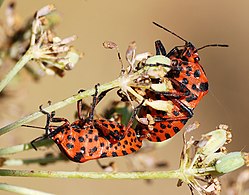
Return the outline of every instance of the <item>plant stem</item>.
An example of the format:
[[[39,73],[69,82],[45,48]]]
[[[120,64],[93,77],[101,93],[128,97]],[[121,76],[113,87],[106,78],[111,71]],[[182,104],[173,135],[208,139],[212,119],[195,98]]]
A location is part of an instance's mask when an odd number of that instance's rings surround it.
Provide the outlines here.
[[[26,188],[12,185],[7,184],[3,183],[0,183],[0,190],[3,190],[16,193],[20,194],[29,195],[52,195],[52,194],[39,191]]]
[[[33,57],[33,55],[30,49],[27,50],[27,51],[16,64],[5,77],[0,83],[0,93],[7,85],[21,69],[22,67],[23,69],[24,65],[28,63]]]
[[[94,94],[95,92],[95,88],[91,88],[93,89],[90,89],[72,96],[66,99],[51,105],[43,109],[46,110],[44,111],[51,112],[57,110],[75,102],[83,98],[88,97]],[[23,124],[28,123],[44,115],[44,114],[39,111],[38,111],[22,118],[0,129],[0,135],[2,135],[10,131],[15,128],[19,127]],[[100,93],[107,90],[114,88],[119,86],[120,82],[119,79],[117,79],[113,81],[99,86],[98,88],[98,92]]]
[[[26,144],[22,144],[9,147],[3,148],[0,149],[0,156],[4,156],[6,155],[13,154],[24,151],[31,149],[33,149],[33,148],[30,143],[24,143]],[[49,146],[47,145],[55,143],[51,140],[51,139],[47,139],[45,140],[37,141],[35,145],[37,148],[44,145]]]
[[[75,172],[53,171],[44,171],[22,170],[13,170],[1,169],[0,171],[0,175],[3,176],[27,177],[51,178],[67,178],[88,179],[165,179],[170,178],[181,179],[183,178],[183,174],[178,170],[167,171],[153,172]]]
[[[3,166],[19,166],[23,165],[36,164],[45,165],[54,163],[60,161],[65,161],[69,160],[65,157],[61,155],[57,155],[59,156],[47,156],[39,158],[27,159],[8,159],[3,162]]]
[[[4,1],[5,0],[0,0],[0,7],[1,7]]]

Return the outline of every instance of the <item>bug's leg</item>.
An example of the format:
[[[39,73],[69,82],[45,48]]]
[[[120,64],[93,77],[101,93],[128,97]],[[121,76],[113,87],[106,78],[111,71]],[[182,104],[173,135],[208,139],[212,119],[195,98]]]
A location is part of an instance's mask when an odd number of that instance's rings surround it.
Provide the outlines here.
[[[113,144],[118,142],[116,141],[120,141],[124,139],[127,133],[133,124],[138,112],[144,101],[142,101],[142,103],[137,106],[134,110],[126,127],[112,123],[109,121],[105,121],[102,123],[98,121],[95,121],[94,126],[98,129],[102,131],[100,132],[104,134],[104,136]]]
[[[180,98],[189,96],[194,95],[190,91],[185,85],[174,79],[170,78],[170,80],[172,83],[174,87],[174,91],[170,92],[157,92],[155,91],[154,93],[163,95],[167,99],[172,101],[174,105],[181,109],[186,116],[187,117],[174,117],[162,119],[165,121],[179,120],[188,119],[192,117],[193,115],[193,110],[184,104],[180,99]]]
[[[83,120],[82,111],[82,107],[83,103],[82,105],[82,99],[81,99],[77,101],[77,114],[79,119],[82,120]],[[77,92],[79,93],[83,92],[86,90],[81,89]]]
[[[41,141],[50,137],[50,138],[57,134],[57,133],[61,131],[61,129],[59,127],[57,128],[52,132],[50,132],[50,123],[53,122],[62,122],[64,121],[65,123],[69,123],[67,119],[63,118],[54,118],[55,113],[54,111],[50,113],[46,111],[42,108],[42,105],[39,106],[40,112],[41,112],[47,116],[46,123],[45,128],[44,126],[45,132],[45,134],[44,135],[39,137],[35,139],[30,142],[31,145],[36,151],[37,149],[35,145],[36,142]]]
[[[126,133],[132,125],[133,125],[134,121],[135,120],[137,115],[145,100],[145,99],[136,107],[135,107],[129,121],[126,128]]]
[[[46,139],[48,137],[45,135],[38,137],[31,141],[30,144],[37,152],[37,147],[35,145],[36,142]]]
[[[97,87],[100,85],[99,84],[95,85],[95,87],[96,91],[94,95],[93,95],[95,100],[93,100],[95,103],[94,102],[95,106],[92,105],[90,109],[88,110],[92,110],[89,112],[91,113],[93,108],[95,108],[97,104],[101,101],[110,90],[111,90],[113,89],[109,89],[105,91],[104,91],[97,96],[98,92],[97,91]],[[81,99],[77,101],[77,114],[79,119],[82,120],[83,120],[82,110],[83,102],[82,104],[82,99]],[[82,89],[77,92],[79,93],[83,92],[86,90],[82,90]],[[91,117],[93,117],[92,115]]]
[[[98,95],[97,99],[97,103],[95,104],[98,104],[105,96],[108,92],[112,90],[113,89],[109,89],[107,90],[102,92]]]
[[[95,94],[93,96],[93,101],[91,107],[90,114],[89,112],[89,117],[86,119],[90,122],[92,122],[93,121],[95,106],[96,108],[97,102],[98,88],[99,84],[95,85]]]
[[[164,46],[160,40],[156,40],[158,41],[155,41],[156,55],[162,55],[166,56],[167,52],[166,54],[166,50]]]
[[[147,90],[147,93],[149,93],[149,98],[150,97],[154,95],[161,95],[165,98],[171,100],[171,98],[178,99],[191,95],[193,95],[192,94],[188,88],[183,84],[176,80],[177,79],[168,78],[171,82],[173,86],[174,89],[169,91],[158,91],[151,89]],[[150,93],[151,91],[152,93],[151,95]]]
[[[53,113],[52,111],[53,114],[51,114],[43,109],[41,104],[39,107],[40,112],[41,112],[47,116],[47,118],[45,128],[45,135],[47,135],[49,131],[49,126],[52,118],[51,115],[54,116],[54,111]]]
[[[39,108],[40,112],[41,112],[47,116],[45,128],[45,133],[44,135],[39,137],[35,139],[30,142],[31,145],[36,151],[37,149],[35,145],[36,142],[43,140],[47,138],[49,133],[49,127],[51,119],[51,114],[46,111],[42,109],[42,105],[40,105]]]

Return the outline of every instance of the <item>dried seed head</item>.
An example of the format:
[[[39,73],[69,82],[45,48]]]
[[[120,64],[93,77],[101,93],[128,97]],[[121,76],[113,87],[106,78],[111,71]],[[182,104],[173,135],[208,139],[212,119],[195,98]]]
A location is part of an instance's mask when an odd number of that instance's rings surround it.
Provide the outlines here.
[[[148,57],[152,55],[150,52],[146,52],[144,53],[138,54],[135,56],[135,60],[138,61],[142,61],[148,59]]]
[[[150,114],[146,114],[146,117],[148,121],[148,124],[151,125],[155,124],[155,120],[154,119]]]
[[[132,41],[129,45],[126,52],[126,59],[130,65],[131,66],[130,69],[133,70],[133,67],[135,63],[136,59],[135,60],[136,54],[135,55],[136,51],[135,53],[136,49],[136,42],[134,41]]]
[[[205,194],[215,195],[219,195],[221,192],[221,184],[219,180],[217,179],[219,178],[213,178],[209,181],[209,185],[203,190],[205,190]]]
[[[56,74],[60,76],[64,76],[64,71],[73,69],[75,65],[79,60],[82,55],[78,52],[71,46],[69,44],[76,39],[75,35],[62,39],[54,35],[50,29],[46,29],[44,21],[47,20],[45,16],[55,9],[51,4],[39,10],[36,15],[35,19],[32,24],[32,34],[31,39],[30,48],[32,48],[33,54],[33,58],[41,67],[47,74],[52,75]]]
[[[249,166],[249,153],[244,153],[244,158],[246,166]]]
[[[188,133],[196,129],[200,126],[200,123],[197,121],[194,122],[186,127],[185,129],[186,133]]]
[[[103,44],[104,48],[109,49],[114,49],[115,48],[116,49],[117,48],[117,44],[111,41],[107,41],[103,42]]]
[[[55,10],[55,6],[53,4],[49,4],[51,5],[48,5],[42,8],[36,12],[35,17],[37,19],[44,16],[49,14],[50,13]]]

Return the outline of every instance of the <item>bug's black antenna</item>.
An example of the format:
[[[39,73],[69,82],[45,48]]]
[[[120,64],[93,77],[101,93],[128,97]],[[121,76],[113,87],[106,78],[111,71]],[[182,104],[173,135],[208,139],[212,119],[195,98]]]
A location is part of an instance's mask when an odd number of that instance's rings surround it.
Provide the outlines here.
[[[229,45],[225,44],[207,44],[209,45],[205,45],[197,49],[198,51],[208,47],[229,47]]]
[[[170,33],[182,40],[186,42],[188,42],[188,41],[184,39],[172,31],[166,28],[155,22],[152,23],[157,26]]]
[[[40,129],[46,129],[43,127],[36,126],[30,125],[20,125],[23,127],[28,127]]]

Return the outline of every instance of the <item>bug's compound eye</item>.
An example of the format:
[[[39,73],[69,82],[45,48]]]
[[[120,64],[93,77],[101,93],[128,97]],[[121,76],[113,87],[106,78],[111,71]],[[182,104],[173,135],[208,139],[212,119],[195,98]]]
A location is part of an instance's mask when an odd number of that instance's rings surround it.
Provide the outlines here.
[[[194,59],[195,63],[200,61],[200,57],[195,57]]]

